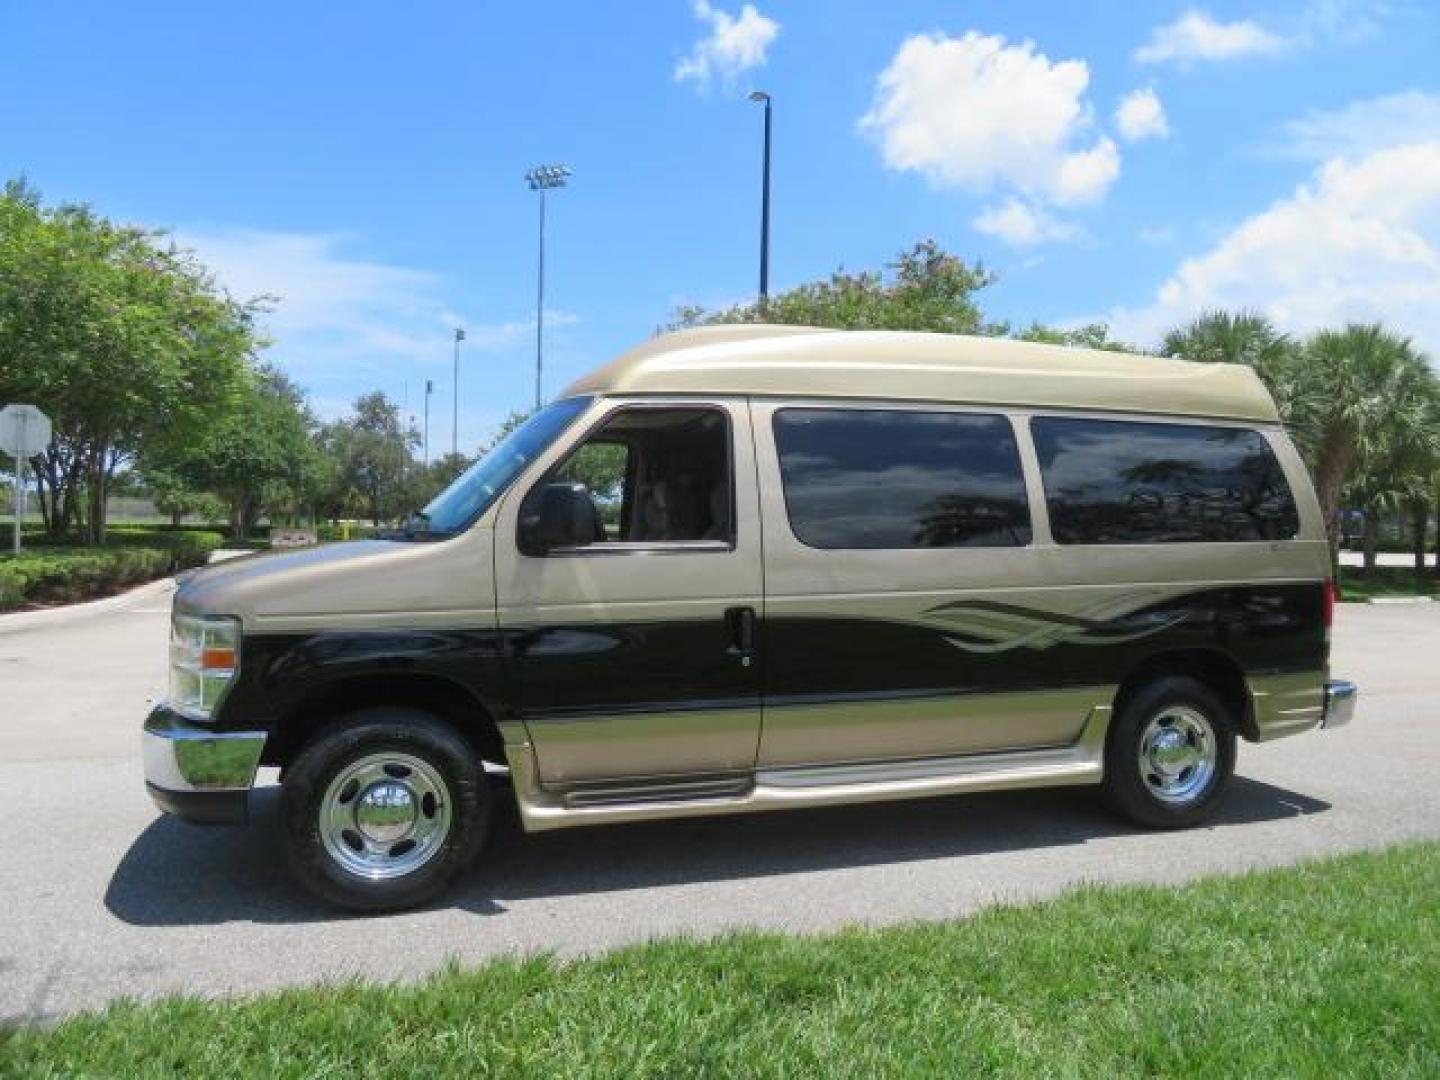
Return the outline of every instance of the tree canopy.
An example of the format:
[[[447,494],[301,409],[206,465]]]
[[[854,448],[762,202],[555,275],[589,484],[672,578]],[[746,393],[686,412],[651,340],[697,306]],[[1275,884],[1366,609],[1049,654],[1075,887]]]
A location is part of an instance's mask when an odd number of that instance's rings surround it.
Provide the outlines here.
[[[113,223],[78,205],[44,206],[33,187],[11,181],[0,198],[0,400],[34,402],[52,418],[57,436],[51,448],[34,462],[47,526],[54,535],[80,528],[92,542],[103,542],[107,491],[115,472],[141,454],[178,448],[202,438],[243,391],[249,365],[259,345],[251,307],[230,298],[191,254],[178,250],[157,233]]]
[[[827,279],[801,285],[761,301],[744,303],[713,311],[691,306],[678,309],[670,329],[729,323],[774,323],[850,329],[913,330],[975,334],[996,332],[996,327],[986,325],[974,295],[994,283],[995,276],[978,263],[972,265],[943,250],[934,240],[926,239],[901,254],[882,271],[836,272]]]
[[[357,397],[349,415],[322,427],[319,442],[334,467],[325,502],[332,517],[348,509],[358,509],[375,524],[394,519],[419,508],[418,503],[428,500],[417,497],[412,480],[418,468],[412,453],[420,443],[418,432],[402,424],[399,406],[380,390]]]
[[[227,507],[232,536],[242,540],[265,513],[275,514],[307,501],[315,494],[321,478],[322,465],[314,435],[315,423],[301,390],[283,373],[269,366],[259,368],[225,416],[210,428],[187,456],[182,468],[196,488],[217,494]]]

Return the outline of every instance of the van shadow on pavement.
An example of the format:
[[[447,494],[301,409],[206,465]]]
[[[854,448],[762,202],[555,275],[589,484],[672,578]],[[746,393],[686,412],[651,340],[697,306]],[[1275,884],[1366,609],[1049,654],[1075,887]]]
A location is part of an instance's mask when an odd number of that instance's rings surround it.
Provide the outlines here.
[[[524,836],[507,789],[497,790],[497,821],[480,860],[431,906],[457,908],[484,915],[504,915],[507,902],[829,870],[1079,844],[1105,837],[1140,833],[1107,812],[1093,787],[965,795],[900,802],[627,825],[588,827]],[[347,917],[309,899],[288,877],[281,848],[278,788],[261,788],[252,795],[251,825],[239,828],[192,826],[161,815],[140,834],[118,864],[104,896],[107,910],[129,924],[150,926],[219,924],[234,921],[295,923]],[[1282,788],[1236,776],[1213,829],[1325,812],[1330,804]]]

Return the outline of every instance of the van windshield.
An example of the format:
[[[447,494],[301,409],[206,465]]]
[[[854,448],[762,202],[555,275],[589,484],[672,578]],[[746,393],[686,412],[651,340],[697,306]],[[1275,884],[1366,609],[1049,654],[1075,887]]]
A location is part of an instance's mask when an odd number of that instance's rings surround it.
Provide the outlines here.
[[[590,397],[576,397],[554,402],[533,415],[493,447],[407,522],[403,537],[413,539],[439,539],[462,530],[483,513],[511,482],[553,442],[590,403]]]

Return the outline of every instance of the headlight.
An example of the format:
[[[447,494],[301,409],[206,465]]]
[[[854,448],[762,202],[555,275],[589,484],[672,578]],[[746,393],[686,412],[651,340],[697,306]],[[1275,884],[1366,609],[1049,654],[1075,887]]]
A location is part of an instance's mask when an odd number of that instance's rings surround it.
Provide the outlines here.
[[[205,719],[211,715],[238,670],[241,627],[239,619],[229,616],[197,616],[176,613],[172,618],[170,652],[169,705],[195,718]]]

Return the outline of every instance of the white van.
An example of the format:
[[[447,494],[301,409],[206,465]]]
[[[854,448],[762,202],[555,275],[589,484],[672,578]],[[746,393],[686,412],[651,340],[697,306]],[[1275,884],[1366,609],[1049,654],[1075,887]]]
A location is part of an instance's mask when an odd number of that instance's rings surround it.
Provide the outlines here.
[[[171,695],[144,724],[147,786],[162,809],[196,821],[241,822],[259,766],[279,766],[289,860],[302,882],[333,903],[369,910],[410,906],[435,895],[481,849],[495,800],[512,795],[527,829],[1059,785],[1099,784],[1118,810],[1149,827],[1185,826],[1212,815],[1234,769],[1237,737],[1257,742],[1349,721],[1356,688],[1328,678],[1328,635],[1333,599],[1325,531],[1311,483],[1264,387],[1249,369],[961,336],[740,325],[659,336],[579,381],[503,441],[390,539],[333,545],[225,563],[185,578],[174,600]]]

